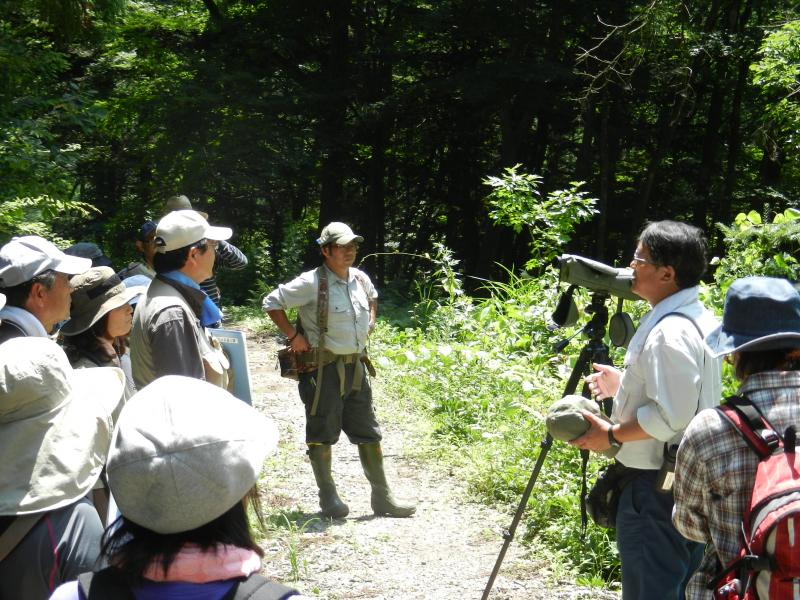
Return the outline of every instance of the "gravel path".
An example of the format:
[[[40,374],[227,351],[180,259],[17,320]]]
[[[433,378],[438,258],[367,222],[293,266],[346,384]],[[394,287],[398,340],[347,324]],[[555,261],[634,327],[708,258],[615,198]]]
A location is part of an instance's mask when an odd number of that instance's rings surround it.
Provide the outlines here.
[[[391,414],[380,391],[380,375],[375,381],[376,410],[384,432],[384,450],[387,476],[396,496],[417,501],[417,515],[407,519],[374,518],[369,503],[369,487],[361,469],[356,448],[344,439],[334,447],[334,474],[341,497],[351,507],[348,519],[332,521],[320,518],[313,475],[305,453],[302,407],[293,381],[281,378],[275,367],[276,340],[271,336],[250,336],[249,359],[256,407],[275,420],[282,435],[278,454],[266,468],[262,491],[265,513],[284,523],[270,531],[263,543],[267,552],[264,574],[293,586],[305,594],[331,600],[348,598],[369,600],[420,599],[480,599],[502,544],[501,532],[510,522],[510,516],[468,501],[463,484],[449,473],[447,467],[416,451],[421,434],[414,416]],[[613,599],[618,596],[557,581],[546,565],[534,563],[524,555],[524,547],[513,542],[492,591],[491,600],[604,598]],[[286,520],[279,516],[285,510]]]

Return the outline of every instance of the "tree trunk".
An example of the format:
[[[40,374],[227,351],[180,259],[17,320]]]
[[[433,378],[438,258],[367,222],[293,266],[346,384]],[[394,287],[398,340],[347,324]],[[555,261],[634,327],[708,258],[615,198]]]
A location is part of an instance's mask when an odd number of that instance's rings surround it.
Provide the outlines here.
[[[319,222],[320,228],[331,221],[347,219],[351,216],[345,212],[346,202],[344,195],[344,178],[347,166],[348,148],[346,141],[346,116],[349,69],[349,44],[348,33],[351,5],[349,0],[332,0],[327,4],[330,16],[330,44],[327,59],[322,61],[322,80],[328,84],[331,92],[325,103],[321,104],[319,134],[319,144],[321,153],[320,176],[320,199]]]

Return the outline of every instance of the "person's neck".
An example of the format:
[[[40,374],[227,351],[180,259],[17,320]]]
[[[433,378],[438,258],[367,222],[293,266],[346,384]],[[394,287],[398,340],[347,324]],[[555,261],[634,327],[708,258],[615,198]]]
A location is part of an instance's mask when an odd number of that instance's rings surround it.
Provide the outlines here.
[[[662,301],[680,291],[680,288],[674,285],[665,288],[658,293],[653,295],[651,298],[646,299],[652,308],[655,308]]]
[[[337,269],[333,267],[326,261],[325,266],[338,277],[343,280],[347,280],[349,273],[349,266],[342,269]]]
[[[96,337],[98,351],[104,355],[106,359],[113,360],[118,357],[116,349],[114,346],[114,338],[109,337],[106,333],[106,335]]]
[[[190,279],[195,283],[199,285],[199,284],[206,279],[203,275],[196,272],[192,269],[188,269],[185,267],[178,270],[181,273]]]
[[[44,320],[47,319],[36,310],[32,310],[28,305],[22,308],[32,315],[40,322],[47,333],[49,335],[53,330],[58,321]]]

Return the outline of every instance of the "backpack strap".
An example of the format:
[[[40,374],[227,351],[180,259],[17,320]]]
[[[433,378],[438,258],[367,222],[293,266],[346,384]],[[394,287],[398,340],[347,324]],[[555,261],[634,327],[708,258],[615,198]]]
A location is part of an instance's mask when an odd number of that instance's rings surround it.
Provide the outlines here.
[[[295,589],[273,582],[260,575],[254,574],[240,582],[234,589],[233,595],[226,595],[231,600],[282,600],[297,594]]]
[[[324,347],[324,339],[327,331],[328,311],[328,283],[326,267],[322,265],[317,269],[318,287],[318,291],[317,304],[319,337],[317,347],[317,368],[314,397],[310,412],[311,417],[316,415],[320,395],[323,373],[324,363],[322,359]]]
[[[688,320],[692,323],[699,335],[702,341],[705,337],[702,331],[694,319],[684,313],[674,311],[666,314],[661,317],[656,323],[653,327],[659,323],[666,318],[672,316],[678,316],[684,318]]]
[[[734,428],[748,445],[762,460],[771,455],[776,448],[783,445],[781,437],[753,403],[745,396],[732,396],[725,399],[724,403],[715,407],[720,413]]]
[[[122,574],[116,567],[108,567],[96,573],[92,572],[84,573],[78,576],[79,589],[87,600],[134,600],[134,595]]]
[[[4,523],[4,527],[0,533],[0,561],[6,558],[22,541],[46,513],[36,513],[38,514],[10,517],[3,517],[9,520]]]

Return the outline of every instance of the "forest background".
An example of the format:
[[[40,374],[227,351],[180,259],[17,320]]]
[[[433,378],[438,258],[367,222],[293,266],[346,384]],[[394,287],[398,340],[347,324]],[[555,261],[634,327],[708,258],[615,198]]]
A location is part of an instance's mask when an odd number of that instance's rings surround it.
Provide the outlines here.
[[[375,338],[384,368],[397,390],[434,418],[441,452],[451,451],[481,498],[513,506],[525,484],[542,432],[542,408],[557,397],[582,341],[579,335],[560,354],[553,352],[547,321],[560,289],[550,259],[564,251],[625,265],[644,221],[670,218],[694,223],[707,232],[715,262],[703,294],[718,311],[732,277],[760,272],[798,279],[800,137],[800,12],[795,1],[771,0],[485,2],[217,0],[4,0],[0,13],[0,243],[17,233],[40,233],[64,246],[72,241],[97,241],[119,267],[135,257],[132,241],[143,220],[160,218],[165,198],[183,192],[216,223],[234,227],[234,241],[252,260],[247,270],[220,275],[227,303],[253,305],[267,290],[318,260],[312,243],[322,223],[343,219],[365,237],[362,266],[380,286],[388,315]],[[579,542],[575,477],[578,457],[565,448],[556,448],[553,469],[526,522],[526,538],[589,582],[614,580],[617,566],[606,532],[592,528],[587,543]]]

